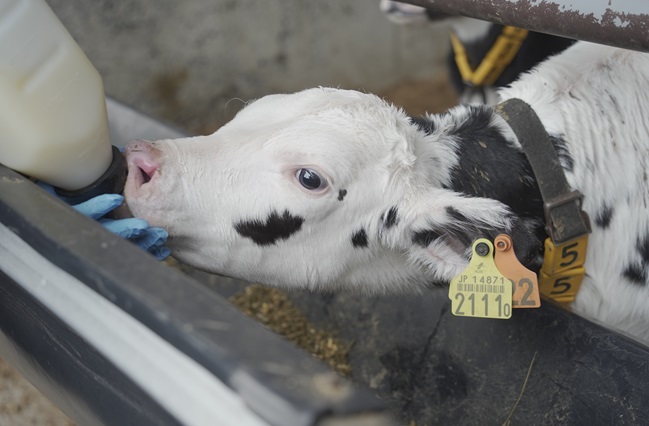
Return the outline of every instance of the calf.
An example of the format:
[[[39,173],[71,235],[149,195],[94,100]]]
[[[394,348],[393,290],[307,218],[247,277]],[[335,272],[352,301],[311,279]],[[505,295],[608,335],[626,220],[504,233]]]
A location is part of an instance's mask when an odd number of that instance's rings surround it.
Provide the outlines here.
[[[515,56],[493,83],[475,86],[464,80],[459,70],[455,57],[456,53],[452,50],[448,53],[447,64],[449,72],[449,78],[460,98],[461,103],[481,103],[494,104],[498,102],[497,89],[508,85],[515,81],[518,77],[549,57],[561,52],[574,43],[574,40],[542,33],[530,31],[522,42]],[[492,23],[464,17],[457,17],[452,19],[452,30],[465,49],[468,62],[474,70],[479,66],[503,31],[504,26]]]
[[[494,104],[498,102],[497,88],[504,87],[516,80],[520,74],[529,70],[550,56],[557,54],[573,44],[574,40],[537,32],[528,32],[513,58],[492,83],[476,85],[463,79],[457,64],[456,53],[452,48],[447,57],[447,65],[450,81],[459,96],[461,103],[481,103]],[[381,0],[380,8],[392,22],[400,24],[409,24],[417,22],[447,20],[451,25],[451,32],[463,47],[468,63],[474,71],[480,65],[503,32],[504,26],[490,22],[459,16],[442,15],[420,7],[397,1]]]
[[[133,214],[168,230],[173,257],[210,272],[288,288],[332,289],[343,288],[369,293],[417,291],[448,282],[466,267],[474,239],[506,232],[512,235],[519,259],[529,267],[537,270],[543,253],[543,209],[536,180],[516,137],[504,119],[490,106],[458,106],[443,114],[412,118],[399,109],[368,93],[317,87],[294,94],[266,96],[247,105],[235,118],[212,135],[153,142],[133,141],[125,151],[130,170],[124,196]],[[594,221],[586,264],[587,274],[573,307],[579,312],[645,339],[649,337],[649,223],[647,174],[649,163],[649,58],[646,54],[579,42],[501,92],[502,99],[519,98],[531,105],[544,125],[558,153],[569,184],[584,195],[583,208]]]

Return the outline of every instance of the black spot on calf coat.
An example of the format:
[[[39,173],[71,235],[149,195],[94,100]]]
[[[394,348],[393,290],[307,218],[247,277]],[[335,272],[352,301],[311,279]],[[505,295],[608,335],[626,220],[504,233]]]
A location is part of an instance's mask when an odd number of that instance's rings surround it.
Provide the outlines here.
[[[244,237],[250,238],[257,244],[262,246],[274,244],[280,239],[285,240],[295,233],[299,231],[305,219],[298,216],[294,216],[289,212],[286,209],[281,216],[275,211],[270,213],[264,222],[257,219],[241,221],[234,225],[235,230]]]

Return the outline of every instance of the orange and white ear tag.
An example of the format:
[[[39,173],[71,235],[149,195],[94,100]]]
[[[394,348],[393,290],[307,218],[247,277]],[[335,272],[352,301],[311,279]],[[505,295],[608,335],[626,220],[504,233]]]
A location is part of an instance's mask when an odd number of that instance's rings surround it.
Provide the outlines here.
[[[494,258],[495,264],[499,271],[512,282],[514,290],[513,291],[512,304],[513,308],[539,308],[541,304],[539,290],[537,275],[533,272],[522,265],[518,260],[514,252],[512,240],[508,235],[499,234],[494,241],[495,247],[495,254]]]
[[[512,312],[512,284],[497,268],[494,261],[494,246],[488,239],[482,238],[475,241],[472,248],[473,252],[468,267],[458,276],[451,280],[449,288],[449,297],[452,303],[452,313],[457,316],[503,319],[510,319]]]

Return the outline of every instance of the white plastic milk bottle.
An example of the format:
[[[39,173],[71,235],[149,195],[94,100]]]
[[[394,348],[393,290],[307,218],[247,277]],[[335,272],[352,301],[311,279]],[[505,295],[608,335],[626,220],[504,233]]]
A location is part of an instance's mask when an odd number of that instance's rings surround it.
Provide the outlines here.
[[[112,158],[103,85],[100,75],[46,3],[42,0],[0,0],[0,163],[8,167],[66,190],[80,189],[94,182],[110,165]]]

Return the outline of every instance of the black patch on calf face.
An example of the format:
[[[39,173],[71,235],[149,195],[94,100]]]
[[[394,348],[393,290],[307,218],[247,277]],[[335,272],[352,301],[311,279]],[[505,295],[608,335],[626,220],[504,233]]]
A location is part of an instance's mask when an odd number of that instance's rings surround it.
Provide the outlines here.
[[[392,227],[397,223],[398,219],[398,210],[396,206],[392,206],[389,210],[387,214],[383,223],[384,227],[388,229]]]
[[[614,211],[612,207],[604,205],[601,210],[597,213],[595,218],[595,222],[597,226],[603,229],[607,229],[610,225],[611,220]]]
[[[343,189],[342,188],[339,192],[338,196],[338,200],[341,201],[343,201],[344,198],[347,194],[347,190]]]
[[[361,228],[360,230],[355,233],[352,237],[352,243],[354,247],[359,248],[363,248],[368,246],[368,241],[366,232],[364,228]]]
[[[264,222],[257,219],[253,220],[241,221],[235,224],[234,228],[240,235],[251,239],[257,244],[261,246],[274,244],[280,239],[285,240],[298,231],[299,231],[305,219],[298,216],[293,216],[289,211],[285,210],[281,216],[275,211],[271,212]]]

